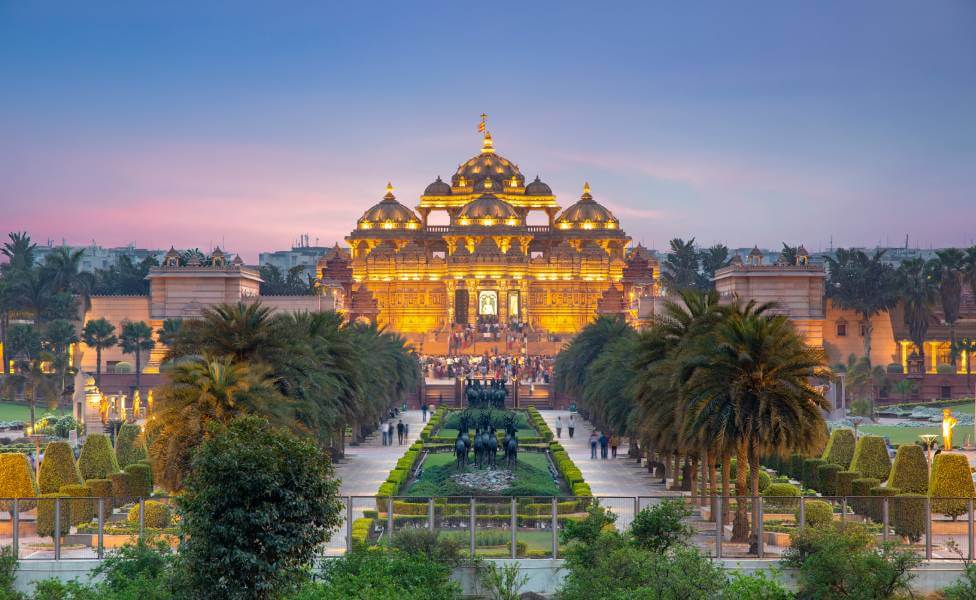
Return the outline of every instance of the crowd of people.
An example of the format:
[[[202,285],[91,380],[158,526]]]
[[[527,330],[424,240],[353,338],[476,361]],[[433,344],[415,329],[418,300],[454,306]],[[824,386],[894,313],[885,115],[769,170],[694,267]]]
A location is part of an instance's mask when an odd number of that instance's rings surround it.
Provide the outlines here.
[[[479,356],[425,356],[421,358],[421,366],[426,379],[447,379],[462,378],[501,379],[510,380],[516,376],[522,383],[551,383],[554,360],[552,356],[528,356],[505,354],[490,354],[486,352]]]
[[[526,347],[528,342],[529,328],[527,324],[514,320],[507,323],[500,323],[496,317],[488,316],[480,316],[474,326],[468,324],[457,327],[451,331],[448,346],[448,352],[452,357],[477,342],[492,342],[503,343],[506,352],[517,351]]]
[[[397,445],[402,445],[407,442],[409,435],[409,423],[404,423],[402,419],[399,415],[399,409],[391,409],[387,415],[388,419],[381,422],[379,428],[382,438],[382,446],[392,446],[395,435],[397,440]]]

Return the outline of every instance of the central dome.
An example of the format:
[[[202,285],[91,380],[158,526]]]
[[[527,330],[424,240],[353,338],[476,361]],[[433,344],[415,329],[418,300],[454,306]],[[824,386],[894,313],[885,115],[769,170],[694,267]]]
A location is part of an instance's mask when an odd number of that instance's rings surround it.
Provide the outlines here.
[[[388,183],[386,193],[381,201],[365,212],[358,222],[359,229],[384,228],[382,229],[417,229],[420,225],[420,220],[413,211],[397,201],[393,193],[392,185]]]
[[[502,225],[517,226],[520,220],[517,211],[509,204],[490,193],[486,193],[478,198],[464,205],[457,216],[457,223],[462,226],[476,224],[489,226],[498,224]]]
[[[473,187],[478,190],[478,185],[489,178],[492,182],[494,189],[501,191],[506,188],[524,187],[524,177],[519,170],[518,166],[495,152],[490,134],[486,133],[482,150],[480,154],[461,164],[452,178],[452,185],[456,187]]]

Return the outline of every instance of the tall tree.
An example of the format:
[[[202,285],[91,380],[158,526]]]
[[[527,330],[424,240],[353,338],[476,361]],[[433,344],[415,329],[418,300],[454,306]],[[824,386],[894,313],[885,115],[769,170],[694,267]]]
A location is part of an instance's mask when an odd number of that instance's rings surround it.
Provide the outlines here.
[[[686,242],[680,238],[675,238],[669,241],[670,252],[665,258],[661,277],[668,290],[674,292],[698,287],[700,280],[699,268],[700,264],[699,256],[694,245],[695,237]]]
[[[10,316],[12,312],[28,308],[26,304],[28,283],[32,278],[34,267],[36,246],[26,232],[13,232],[8,234],[8,239],[0,248],[0,254],[6,258],[6,262],[0,264],[0,343],[3,347],[3,373],[7,374],[12,354],[8,349],[7,335],[10,328]]]
[[[855,311],[860,316],[864,334],[863,338],[864,356],[870,358],[871,350],[871,339],[873,331],[872,317],[893,307],[897,301],[897,278],[893,268],[882,260],[885,250],[877,250],[871,257],[860,250],[839,248],[836,253],[836,258],[827,257],[829,272],[826,294],[838,307]]]
[[[936,258],[931,259],[930,266],[933,277],[938,283],[940,300],[943,311],[944,322],[948,325],[950,333],[950,345],[955,347],[955,324],[959,320],[962,296],[962,289],[966,267],[966,255],[960,250],[952,248],[936,251]],[[955,353],[950,353],[951,364],[956,365],[956,358]]]
[[[154,349],[155,343],[152,336],[153,332],[150,326],[142,321],[137,322],[123,322],[119,341],[119,345],[124,353],[133,354],[135,358],[135,385],[137,389],[141,389],[142,353]]]
[[[923,366],[925,355],[924,344],[932,318],[932,309],[937,299],[938,293],[938,287],[935,278],[923,259],[918,257],[902,262],[898,269],[898,288],[903,307],[903,318],[911,339],[921,358]]]
[[[101,386],[100,379],[102,363],[101,357],[103,349],[113,347],[118,344],[118,339],[115,333],[115,326],[102,317],[98,319],[90,320],[85,325],[82,334],[82,339],[87,346],[94,349],[96,353],[96,385]]]
[[[799,251],[799,246],[790,246],[784,242],[782,242],[783,248],[780,255],[783,261],[784,262],[789,265],[796,265],[798,261]]]
[[[158,341],[168,347],[171,347],[176,341],[180,334],[183,324],[183,319],[170,319],[166,319],[162,322],[162,326],[156,330],[156,333]]]
[[[717,270],[729,265],[729,248],[723,244],[717,244],[701,251],[699,255],[702,273],[699,288],[705,290],[710,289],[714,287],[713,279]]]
[[[79,337],[74,323],[64,319],[58,319],[47,324],[44,335],[44,340],[47,347],[50,363],[61,404],[65,404],[65,395],[68,389],[67,379],[74,376],[76,371],[72,362],[71,347],[79,342]]]

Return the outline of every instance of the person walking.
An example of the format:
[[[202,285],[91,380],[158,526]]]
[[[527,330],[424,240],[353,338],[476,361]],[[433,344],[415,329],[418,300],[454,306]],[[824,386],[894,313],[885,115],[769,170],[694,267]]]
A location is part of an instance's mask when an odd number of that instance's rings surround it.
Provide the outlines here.
[[[426,402],[424,402],[421,407],[422,413],[422,422],[426,422],[427,418],[428,406]]]
[[[557,438],[561,438],[562,425],[562,421],[561,416],[557,416],[556,422],[555,425],[557,434]]]
[[[397,425],[398,445],[402,445],[404,438],[404,425],[401,419]]]
[[[387,427],[386,423],[381,423],[380,425],[380,429],[382,437],[382,445],[385,446],[387,445]]]
[[[601,452],[601,459],[606,460],[608,457],[608,446],[609,440],[605,432],[601,432],[599,439],[599,443]]]
[[[387,426],[387,433],[388,445],[392,446],[392,442],[394,429],[394,426],[391,419],[391,421],[387,423],[386,428]]]
[[[575,419],[574,415],[570,415],[568,423],[568,435],[570,439],[573,439],[575,427]]]
[[[589,440],[591,451],[591,459],[597,459],[597,448],[598,438],[595,431],[590,434]]]
[[[611,450],[611,458],[617,458],[617,452],[619,440],[616,434],[611,434],[609,442]]]

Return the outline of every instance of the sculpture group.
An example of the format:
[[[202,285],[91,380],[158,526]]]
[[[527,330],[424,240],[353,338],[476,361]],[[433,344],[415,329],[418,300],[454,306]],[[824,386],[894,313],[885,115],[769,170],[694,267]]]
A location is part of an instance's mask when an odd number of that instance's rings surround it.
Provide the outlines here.
[[[504,420],[505,435],[500,444],[496,430],[493,424],[492,413],[490,409],[477,416],[470,410],[465,410],[459,417],[458,434],[455,444],[456,469],[460,472],[469,464],[469,454],[473,449],[473,463],[476,468],[495,469],[499,448],[503,451],[507,469],[514,470],[517,465],[518,446],[517,431],[517,416],[513,413],[509,413]],[[471,425],[475,426],[474,435],[470,434]]]
[[[505,408],[507,393],[504,380],[493,380],[485,381],[469,378],[466,383],[465,388],[465,393],[466,403],[469,408],[483,408],[503,410]]]

